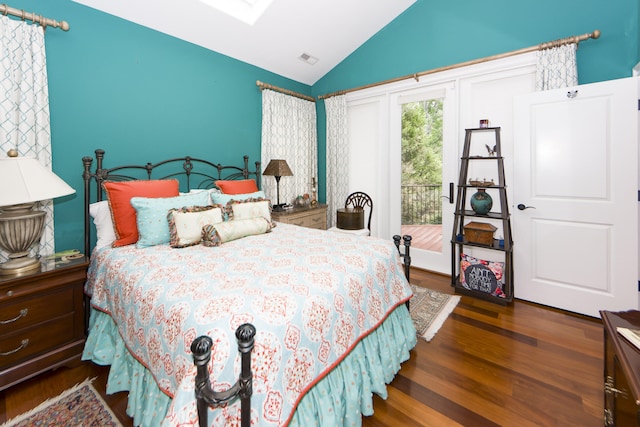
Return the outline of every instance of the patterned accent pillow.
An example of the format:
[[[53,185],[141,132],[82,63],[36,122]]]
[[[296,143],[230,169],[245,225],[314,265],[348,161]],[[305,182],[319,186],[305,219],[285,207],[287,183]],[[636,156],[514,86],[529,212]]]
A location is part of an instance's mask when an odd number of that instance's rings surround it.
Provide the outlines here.
[[[263,199],[267,197],[263,191],[256,191],[258,192],[239,194],[233,194],[235,195],[220,193],[211,193],[211,199],[214,204],[226,205],[228,203],[233,200],[259,199]]]
[[[223,243],[242,238],[247,236],[268,233],[272,228],[271,223],[265,219],[261,217],[255,218],[227,221],[215,225],[207,224],[202,229],[202,244],[206,246],[219,246]]]
[[[202,228],[206,225],[213,225],[223,222],[223,206],[216,206],[210,205],[208,206],[194,206],[168,210],[167,218],[169,225],[170,245],[175,248],[181,248],[194,245],[199,244],[202,238]]]
[[[229,220],[235,220],[257,218],[263,218],[271,224],[271,207],[270,200],[266,199],[251,198],[244,200],[232,200],[227,204],[226,209]]]
[[[135,243],[139,238],[136,220],[136,212],[131,203],[131,197],[165,197],[178,196],[179,192],[179,180],[171,179],[169,180],[147,180],[116,182],[104,182],[103,187],[106,193],[108,199],[117,240],[113,242],[113,247],[123,246]]]
[[[228,194],[243,194],[256,192],[259,190],[257,186],[256,181],[252,179],[247,179],[245,180],[217,180],[215,184],[223,193]]]
[[[504,298],[504,278],[503,274],[505,262],[489,261],[480,259],[461,253],[460,274],[460,285],[466,289],[484,292],[493,296]]]
[[[169,210],[189,206],[205,206],[209,205],[209,196],[207,192],[201,192],[181,196],[162,198],[133,197],[130,202],[136,213],[136,219],[139,237],[135,247],[142,248],[156,245],[169,243],[170,239],[167,215]]]

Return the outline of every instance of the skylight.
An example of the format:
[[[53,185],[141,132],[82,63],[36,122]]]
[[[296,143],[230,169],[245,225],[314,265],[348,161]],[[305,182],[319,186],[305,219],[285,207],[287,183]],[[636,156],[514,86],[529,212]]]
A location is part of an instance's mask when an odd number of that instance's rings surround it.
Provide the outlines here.
[[[249,25],[253,25],[270,5],[273,0],[200,0],[201,2],[241,21]]]

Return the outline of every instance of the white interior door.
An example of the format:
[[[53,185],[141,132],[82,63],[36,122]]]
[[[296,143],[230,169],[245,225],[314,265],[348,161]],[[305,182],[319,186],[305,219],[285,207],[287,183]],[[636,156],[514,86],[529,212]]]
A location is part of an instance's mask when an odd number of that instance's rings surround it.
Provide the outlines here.
[[[515,101],[514,190],[512,216],[514,243],[514,293],[517,298],[596,317],[599,310],[625,310],[638,308],[638,122],[637,79],[631,78],[537,93],[518,97]]]

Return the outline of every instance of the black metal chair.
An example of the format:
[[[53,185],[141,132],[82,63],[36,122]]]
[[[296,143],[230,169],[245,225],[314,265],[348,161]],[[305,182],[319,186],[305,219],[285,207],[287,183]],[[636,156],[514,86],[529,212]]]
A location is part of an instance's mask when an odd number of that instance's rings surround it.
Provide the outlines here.
[[[346,199],[345,204],[345,208],[363,209],[366,213],[368,207],[368,217],[366,221],[366,228],[371,235],[371,220],[373,209],[373,203],[371,197],[367,194],[363,192],[352,192]]]

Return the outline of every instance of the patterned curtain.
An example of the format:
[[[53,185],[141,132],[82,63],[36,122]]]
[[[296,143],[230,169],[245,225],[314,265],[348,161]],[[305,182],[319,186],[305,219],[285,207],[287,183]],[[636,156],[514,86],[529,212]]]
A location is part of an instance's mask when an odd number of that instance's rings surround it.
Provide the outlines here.
[[[347,109],[347,105],[346,94],[325,99],[326,122],[326,200],[328,207],[328,212],[335,212],[338,208],[343,207],[348,193],[348,183],[349,179],[348,168],[349,153],[348,144]],[[335,215],[328,215],[327,224],[328,228],[334,227]]]
[[[578,77],[576,57],[577,44],[573,43],[552,48],[540,50],[537,53],[536,86],[536,90],[541,91],[578,85]]]
[[[0,156],[6,156],[7,151],[16,147],[20,156],[37,158],[47,168],[51,169],[50,128],[49,105],[44,32],[41,26],[11,19],[5,16],[0,16]],[[41,202],[41,206],[47,213],[44,232],[39,247],[33,249],[34,254],[49,254],[55,252],[53,224],[53,204],[50,200]],[[6,252],[1,255],[6,257]]]
[[[313,179],[317,179],[317,146],[316,113],[315,103],[271,90],[266,89],[262,91],[262,129],[261,164],[264,171],[271,159],[285,159],[294,176],[288,177],[282,177],[280,181],[280,203],[292,203],[296,196],[307,193],[311,196]],[[274,177],[262,177],[262,188],[274,205],[276,202],[276,183]]]

